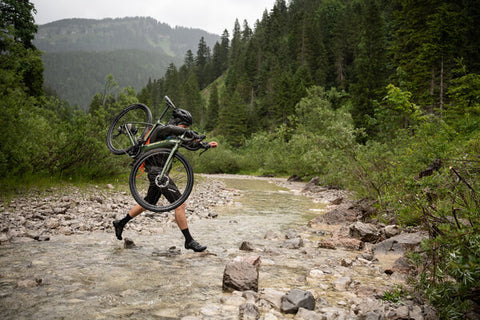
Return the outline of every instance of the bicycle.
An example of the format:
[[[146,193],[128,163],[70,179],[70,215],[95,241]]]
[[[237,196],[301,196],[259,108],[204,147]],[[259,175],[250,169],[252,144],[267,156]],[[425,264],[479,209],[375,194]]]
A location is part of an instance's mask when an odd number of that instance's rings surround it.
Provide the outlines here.
[[[107,147],[114,155],[129,155],[133,160],[132,168],[129,177],[129,185],[131,193],[136,202],[144,208],[154,212],[163,212],[174,210],[186,201],[192,190],[194,182],[194,176],[192,167],[187,159],[178,151],[181,146],[192,151],[185,143],[195,140],[202,141],[206,136],[190,132],[193,138],[186,138],[185,133],[181,136],[155,142],[149,144],[149,139],[157,127],[165,125],[161,121],[169,108],[176,109],[176,105],[165,95],[166,107],[156,122],[152,124],[152,115],[148,106],[138,103],[129,105],[114,118],[108,130],[107,137]],[[176,187],[180,193],[180,197],[171,203],[163,195],[156,204],[149,203],[145,200],[148,190],[151,186],[164,190],[168,188]],[[202,146],[207,150],[207,146]]]

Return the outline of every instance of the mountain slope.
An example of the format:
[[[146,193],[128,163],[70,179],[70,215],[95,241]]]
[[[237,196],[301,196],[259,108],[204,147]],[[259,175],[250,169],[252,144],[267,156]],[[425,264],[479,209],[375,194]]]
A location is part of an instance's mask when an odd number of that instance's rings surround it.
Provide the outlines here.
[[[174,28],[150,18],[131,18],[94,20],[88,19],[66,19],[39,26],[34,43],[36,47],[44,52],[43,58],[45,69],[44,73],[45,85],[54,89],[64,99],[86,110],[94,94],[101,91],[106,76],[111,73],[122,88],[129,85],[139,91],[147,83],[149,78],[158,78],[162,76],[171,62],[177,65],[181,64],[187,50],[196,51],[202,36],[210,47],[220,39],[218,35],[213,35],[201,30],[178,27]]]

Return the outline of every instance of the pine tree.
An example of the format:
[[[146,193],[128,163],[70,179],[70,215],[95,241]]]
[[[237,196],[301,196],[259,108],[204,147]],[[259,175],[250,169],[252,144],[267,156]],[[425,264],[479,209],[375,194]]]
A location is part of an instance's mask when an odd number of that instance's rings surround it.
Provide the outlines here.
[[[205,128],[207,131],[211,131],[217,127],[219,114],[219,102],[218,89],[216,84],[213,84],[211,90],[209,98],[207,113],[207,115],[205,123]]]
[[[177,69],[173,63],[171,63],[168,68],[165,75],[164,87],[165,89],[165,95],[169,96],[173,101],[181,101],[182,97],[181,85],[182,85]]]
[[[355,124],[359,128],[367,128],[367,134],[373,135],[374,130],[369,123],[369,118],[374,118],[374,100],[379,99],[383,96],[384,88],[386,84],[386,43],[382,19],[379,8],[375,0],[365,0],[360,8],[363,17],[362,30],[359,46],[359,53],[355,61],[355,68],[357,76],[356,84],[352,87],[354,104],[352,114]]]
[[[402,0],[400,9],[396,13],[396,23],[393,43],[394,61],[403,74],[407,75],[408,80],[403,82],[407,90],[412,92],[414,100],[429,106],[427,112],[432,113],[438,108],[443,109],[445,94],[448,82],[452,75],[451,71],[455,66],[455,59],[471,50],[469,32],[473,28],[469,25],[471,13],[465,10],[469,1],[461,2],[450,0],[431,0],[427,2],[415,3],[406,0]],[[475,47],[478,55],[478,43]]]
[[[198,83],[195,72],[191,72],[188,77],[187,81],[183,86],[183,98],[180,105],[191,113],[194,120],[194,124],[196,128],[203,128],[204,124],[204,108],[201,97]]]
[[[0,58],[1,68],[6,71],[10,71],[19,76],[29,95],[34,96],[40,96],[44,94],[43,89],[43,65],[40,51],[34,46],[33,41],[37,28],[35,24],[33,15],[36,11],[33,4],[26,0],[2,0],[0,3]]]
[[[210,50],[205,41],[204,37],[201,37],[200,41],[198,45],[197,55],[195,61],[196,71],[196,75],[198,80],[199,88],[202,89],[206,86],[211,79],[211,77],[208,73],[207,65],[209,64],[210,60]]]
[[[219,122],[218,126],[220,130],[220,134],[224,135],[231,144],[236,147],[241,146],[247,134],[247,114],[244,105],[240,96],[236,91],[232,94],[225,91],[222,95],[221,99],[222,103],[219,115]]]

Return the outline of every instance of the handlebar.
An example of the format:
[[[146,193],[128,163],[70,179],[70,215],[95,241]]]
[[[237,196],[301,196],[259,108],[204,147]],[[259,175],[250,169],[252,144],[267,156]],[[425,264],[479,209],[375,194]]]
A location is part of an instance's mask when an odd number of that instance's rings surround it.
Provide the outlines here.
[[[191,142],[195,140],[199,140],[201,141],[207,137],[204,135],[199,135],[192,131],[189,133],[193,136],[191,138],[179,137],[177,138],[179,139],[183,142]]]

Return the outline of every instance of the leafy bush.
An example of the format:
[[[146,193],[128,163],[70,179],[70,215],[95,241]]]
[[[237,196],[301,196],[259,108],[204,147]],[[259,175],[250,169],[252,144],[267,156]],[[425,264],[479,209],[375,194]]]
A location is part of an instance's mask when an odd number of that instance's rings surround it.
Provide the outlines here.
[[[463,319],[465,314],[471,307],[472,301],[480,304],[480,199],[478,191],[480,187],[480,178],[478,174],[478,162],[465,162],[443,170],[429,179],[431,183],[435,182],[437,188],[427,188],[423,190],[419,200],[419,205],[423,213],[423,219],[430,235],[429,239],[424,244],[425,255],[419,285],[425,292],[430,301],[436,306],[443,319]]]

